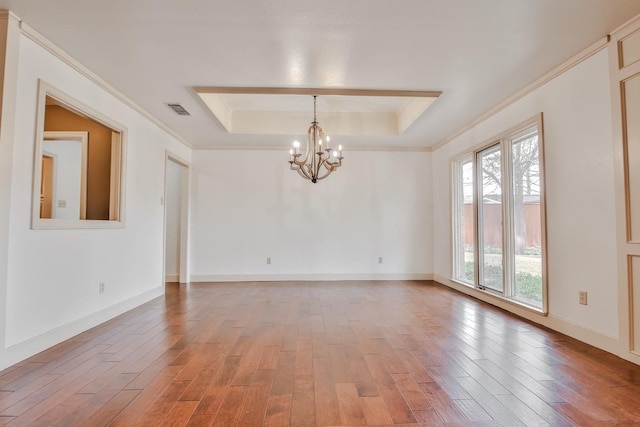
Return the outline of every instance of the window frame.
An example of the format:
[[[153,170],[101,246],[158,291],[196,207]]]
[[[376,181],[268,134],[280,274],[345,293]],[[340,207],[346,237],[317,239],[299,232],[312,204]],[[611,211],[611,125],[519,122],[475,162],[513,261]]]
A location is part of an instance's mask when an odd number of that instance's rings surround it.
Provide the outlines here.
[[[452,209],[454,213],[452,216],[452,239],[453,243],[452,248],[452,277],[457,281],[466,285],[475,286],[476,280],[476,273],[475,271],[477,263],[475,259],[477,256],[475,249],[475,233],[476,213],[474,207],[476,195],[475,192],[475,176],[473,177],[472,186],[472,216],[471,220],[474,225],[474,269],[472,281],[468,281],[464,276],[464,271],[466,271],[464,253],[464,242],[462,248],[456,246],[456,242],[464,241],[464,230],[461,226],[462,222],[462,216],[464,209],[464,183],[462,182],[463,174],[463,165],[471,162],[473,176],[473,153],[466,153],[461,156],[456,157],[453,161],[452,174]],[[462,258],[462,268],[458,262]],[[457,216],[455,213],[461,213]],[[463,202],[459,203],[462,198]]]
[[[33,171],[31,229],[106,229],[121,228],[125,226],[124,217],[126,153],[128,131],[126,127],[40,79],[38,83],[38,98],[37,105]],[[113,130],[112,135],[110,189],[109,220],[84,219],[53,219],[40,217],[40,191],[42,172],[41,158],[43,151],[43,140],[46,134],[45,129],[45,110],[47,97],[53,98],[70,111],[76,114],[87,117]],[[119,137],[113,137],[114,133],[119,133]]]
[[[451,163],[452,192],[451,215],[452,235],[451,281],[507,302],[543,315],[548,315],[547,230],[546,211],[544,139],[543,116],[541,112],[534,117],[515,126],[453,157]],[[515,216],[513,194],[512,149],[514,142],[537,130],[538,141],[540,201],[540,226],[542,290],[542,303],[540,308],[526,303],[515,298],[515,235],[513,224]],[[502,238],[503,288],[502,292],[486,287],[481,283],[480,252],[480,214],[479,203],[480,171],[478,167],[478,155],[483,151],[498,144],[501,155]],[[462,220],[458,203],[462,174],[462,165],[471,157],[473,172],[473,187],[474,279],[471,283],[458,277],[459,267],[456,263],[459,256],[459,225]]]

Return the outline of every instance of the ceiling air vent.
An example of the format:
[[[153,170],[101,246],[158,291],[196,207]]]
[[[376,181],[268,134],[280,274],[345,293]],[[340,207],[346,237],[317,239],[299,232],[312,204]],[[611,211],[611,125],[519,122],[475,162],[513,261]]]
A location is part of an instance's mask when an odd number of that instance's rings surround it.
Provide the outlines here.
[[[167,105],[171,108],[179,115],[186,116],[190,116],[190,114],[181,104],[177,103],[168,103]]]

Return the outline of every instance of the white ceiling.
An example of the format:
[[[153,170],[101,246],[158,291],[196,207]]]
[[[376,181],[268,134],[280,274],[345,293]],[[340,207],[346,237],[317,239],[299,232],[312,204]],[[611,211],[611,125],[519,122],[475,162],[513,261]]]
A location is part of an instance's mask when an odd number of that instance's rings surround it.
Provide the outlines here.
[[[0,8],[8,9],[195,146],[289,146],[289,139],[278,135],[235,134],[227,132],[196,93],[195,86],[260,87],[292,87],[442,91],[442,95],[401,135],[371,136],[344,136],[346,147],[409,147],[424,148],[433,146],[575,54],[599,40],[640,12],[640,0],[314,0],[192,0],[179,2],[167,0],[0,0]],[[168,102],[179,102],[192,114],[188,117],[178,116],[167,106]],[[308,113],[311,120],[312,104],[309,100]]]

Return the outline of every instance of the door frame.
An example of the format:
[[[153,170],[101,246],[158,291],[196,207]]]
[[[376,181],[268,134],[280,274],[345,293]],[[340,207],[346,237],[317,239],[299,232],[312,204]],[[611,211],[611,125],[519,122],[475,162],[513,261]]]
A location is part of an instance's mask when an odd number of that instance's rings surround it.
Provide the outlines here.
[[[181,195],[180,230],[180,243],[179,283],[187,283],[189,279],[189,243],[190,221],[190,198],[191,176],[191,168],[190,163],[166,149],[165,155],[164,172],[164,194],[162,199],[163,211],[163,244],[162,279],[163,287],[166,280],[167,219],[167,204],[168,178],[168,170],[169,162],[177,164],[182,167],[181,183],[182,183],[180,191]]]

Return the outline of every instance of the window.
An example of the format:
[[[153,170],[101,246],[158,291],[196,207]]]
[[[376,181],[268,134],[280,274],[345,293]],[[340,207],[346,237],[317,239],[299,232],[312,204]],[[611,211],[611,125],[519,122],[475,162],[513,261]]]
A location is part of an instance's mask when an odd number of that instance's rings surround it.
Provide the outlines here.
[[[546,313],[545,224],[543,172],[542,116],[496,138],[480,148],[453,161],[453,279]]]
[[[37,137],[35,145],[32,228],[98,228],[122,226],[121,199],[124,128],[48,85],[40,81]]]
[[[456,185],[454,189],[454,212],[457,212],[454,216],[454,246],[455,250],[454,259],[454,276],[455,278],[468,284],[474,284],[474,251],[475,231],[473,213],[473,163],[471,155],[468,155],[456,162],[454,181]]]

